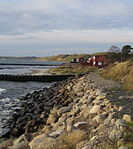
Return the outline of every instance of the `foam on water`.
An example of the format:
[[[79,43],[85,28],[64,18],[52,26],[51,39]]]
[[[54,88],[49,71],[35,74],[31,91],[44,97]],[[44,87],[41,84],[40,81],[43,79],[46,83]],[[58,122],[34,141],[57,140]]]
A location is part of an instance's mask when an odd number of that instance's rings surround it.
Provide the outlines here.
[[[0,95],[1,93],[6,91],[6,89],[4,89],[0,88]]]

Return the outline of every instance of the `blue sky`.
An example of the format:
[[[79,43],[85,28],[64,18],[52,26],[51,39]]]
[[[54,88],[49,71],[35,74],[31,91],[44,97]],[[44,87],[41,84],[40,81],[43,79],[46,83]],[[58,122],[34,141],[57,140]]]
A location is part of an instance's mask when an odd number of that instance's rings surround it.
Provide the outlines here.
[[[68,54],[71,53],[90,53],[102,51],[106,51],[113,45],[121,47],[126,44],[132,45],[133,39],[133,1],[129,0],[64,0],[4,0],[0,0],[0,55],[14,56],[41,56],[54,55],[64,53]]]

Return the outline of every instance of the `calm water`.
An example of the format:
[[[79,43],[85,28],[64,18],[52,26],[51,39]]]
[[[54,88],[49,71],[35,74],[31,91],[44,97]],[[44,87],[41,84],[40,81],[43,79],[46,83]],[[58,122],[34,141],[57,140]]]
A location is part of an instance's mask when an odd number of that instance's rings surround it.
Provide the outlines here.
[[[0,81],[0,133],[2,132],[3,128],[4,125],[6,121],[10,116],[14,109],[19,108],[20,108],[20,106],[21,102],[19,98],[22,96],[26,95],[26,94],[35,90],[38,90],[44,87],[50,87],[53,83],[35,82],[16,82]],[[0,74],[22,74],[31,72],[32,70],[41,69],[47,69],[51,68],[51,66],[34,66],[16,65],[0,65]],[[23,63],[25,62],[26,64],[30,62],[31,64],[34,63],[34,65],[36,61],[16,61],[10,60],[10,63]],[[0,63],[2,62],[5,63],[9,62],[9,60],[1,60]],[[45,62],[44,62],[45,64],[47,63]],[[39,63],[38,61],[37,63]]]
[[[30,73],[34,70],[41,69],[49,69],[55,67],[54,65],[57,65],[62,64],[62,62],[49,62],[43,61],[27,60],[0,60],[0,74],[19,74]],[[41,66],[43,65],[52,65],[54,66]],[[37,65],[38,66],[33,66],[33,65]],[[18,64],[20,65],[15,65]],[[9,64],[11,65],[8,65]]]

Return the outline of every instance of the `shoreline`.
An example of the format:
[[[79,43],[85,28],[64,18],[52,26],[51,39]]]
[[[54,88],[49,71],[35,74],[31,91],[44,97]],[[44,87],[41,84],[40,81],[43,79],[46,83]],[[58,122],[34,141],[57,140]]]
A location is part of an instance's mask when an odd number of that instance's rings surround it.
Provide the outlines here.
[[[19,139],[23,136],[24,138],[28,134],[31,138],[24,141],[17,142],[17,145],[19,145],[23,142],[25,145],[25,149],[31,148],[32,149],[40,149],[38,146],[42,147],[41,149],[48,149],[52,143],[54,146],[58,145],[65,146],[61,149],[69,149],[69,147],[76,149],[81,149],[85,146],[87,149],[100,147],[100,148],[104,149],[104,147],[108,145],[113,147],[113,145],[117,145],[116,142],[122,142],[119,146],[124,142],[124,131],[127,126],[126,122],[130,116],[133,117],[132,111],[128,104],[124,104],[128,109],[129,113],[123,108],[123,103],[115,104],[116,102],[113,97],[107,98],[117,89],[121,90],[119,84],[113,81],[106,80],[102,78],[98,75],[94,73],[90,73],[77,78],[69,79],[68,81],[58,82],[48,89],[46,88],[38,91],[34,91],[32,94],[28,94],[22,99],[24,102],[22,111],[20,111],[14,115],[11,124],[9,121],[8,125],[11,129],[10,133],[4,135],[10,136],[9,134]],[[75,144],[69,142],[69,137],[74,133],[73,139],[75,140]],[[118,101],[122,100],[124,103],[124,97],[121,99],[118,98],[123,95],[122,92],[117,98]],[[43,141],[43,140],[47,140],[47,144]],[[61,141],[65,142],[60,144],[60,140]],[[63,136],[66,138],[63,141]],[[77,140],[76,136],[80,137]],[[122,118],[125,116],[127,118]],[[38,138],[40,141],[38,142]],[[111,141],[110,143],[107,141]],[[89,134],[86,133],[89,132]]]

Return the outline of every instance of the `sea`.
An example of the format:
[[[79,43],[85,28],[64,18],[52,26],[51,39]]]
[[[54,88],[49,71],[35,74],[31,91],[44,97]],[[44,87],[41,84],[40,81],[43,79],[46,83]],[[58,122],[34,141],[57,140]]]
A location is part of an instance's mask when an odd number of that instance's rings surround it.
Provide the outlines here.
[[[0,134],[1,134],[4,128],[6,122],[10,117],[12,113],[15,109],[19,109],[21,105],[21,97],[36,90],[38,90],[45,87],[50,87],[55,82],[50,83],[40,82],[18,82],[4,81],[0,81]],[[54,62],[39,61],[33,60],[13,60],[3,59],[1,60],[0,61],[0,74],[24,74],[31,73],[35,70],[48,69],[55,67],[62,63]]]

